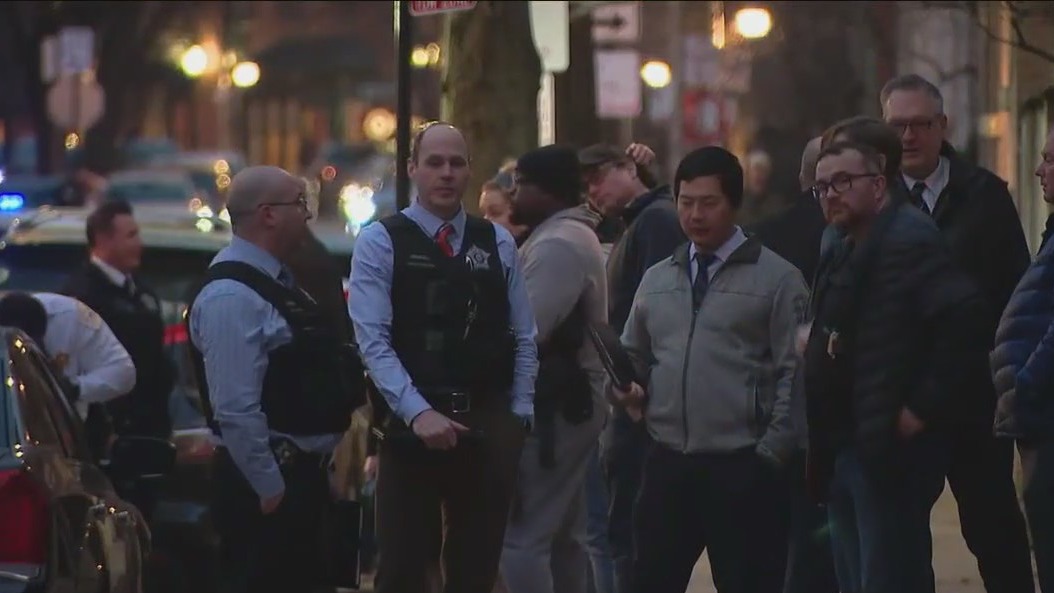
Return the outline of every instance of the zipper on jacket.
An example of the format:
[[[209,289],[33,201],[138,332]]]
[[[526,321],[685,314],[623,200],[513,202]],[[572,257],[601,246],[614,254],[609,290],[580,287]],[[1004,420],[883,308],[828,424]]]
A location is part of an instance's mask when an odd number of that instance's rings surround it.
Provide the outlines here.
[[[682,415],[683,433],[684,437],[683,441],[682,452],[687,453],[689,441],[689,426],[687,404],[688,398],[687,385],[689,370],[690,353],[694,335],[698,314],[701,307],[701,302],[699,309],[693,305],[690,327],[686,345],[682,370]]]
[[[698,307],[691,303],[693,297],[692,290],[692,277],[689,273],[689,299],[692,306],[691,322],[684,357],[682,368],[682,425],[684,438],[682,452],[688,453],[689,437],[689,425],[687,405],[688,397],[687,385],[689,372],[690,353],[698,316],[703,303],[701,300]],[[707,292],[703,297],[704,302],[710,288],[714,287],[714,282],[726,266],[722,265],[709,280]],[[703,269],[697,273],[707,273]]]

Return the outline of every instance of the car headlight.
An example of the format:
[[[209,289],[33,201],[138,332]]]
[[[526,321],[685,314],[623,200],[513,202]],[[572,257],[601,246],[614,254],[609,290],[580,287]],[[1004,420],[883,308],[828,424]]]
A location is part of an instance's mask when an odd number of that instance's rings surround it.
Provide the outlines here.
[[[341,209],[350,224],[360,226],[370,221],[376,213],[377,209],[373,199],[375,191],[370,187],[360,185],[356,183],[349,183],[342,188],[339,195],[339,201]]]

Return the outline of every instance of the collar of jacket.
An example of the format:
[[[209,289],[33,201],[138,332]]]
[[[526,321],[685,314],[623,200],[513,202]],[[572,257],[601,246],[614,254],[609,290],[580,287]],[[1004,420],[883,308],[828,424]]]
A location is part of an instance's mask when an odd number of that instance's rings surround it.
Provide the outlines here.
[[[673,199],[668,185],[663,185],[647,191],[636,198],[627,206],[622,214],[623,221],[628,225],[647,207],[659,199]]]
[[[762,251],[762,243],[752,234],[748,233],[746,241],[730,255],[725,264],[757,264]],[[690,243],[686,243],[678,247],[675,251],[672,257],[672,264],[687,268]]]

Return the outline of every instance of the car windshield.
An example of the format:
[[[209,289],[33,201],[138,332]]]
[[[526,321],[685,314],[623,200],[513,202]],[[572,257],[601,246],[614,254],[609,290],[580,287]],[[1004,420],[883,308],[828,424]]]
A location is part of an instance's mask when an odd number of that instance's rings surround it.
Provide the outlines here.
[[[131,202],[142,202],[146,201],[155,202],[187,201],[192,196],[192,190],[183,184],[157,183],[144,182],[112,184],[107,191],[108,198],[119,199]]]
[[[71,244],[20,245],[8,244],[0,252],[0,291],[58,292],[62,288],[68,278],[84,261],[86,250],[84,246]],[[140,272],[146,285],[151,287],[162,301],[185,302],[195,282],[199,280],[206,269],[214,254],[206,251],[167,248],[145,247]]]

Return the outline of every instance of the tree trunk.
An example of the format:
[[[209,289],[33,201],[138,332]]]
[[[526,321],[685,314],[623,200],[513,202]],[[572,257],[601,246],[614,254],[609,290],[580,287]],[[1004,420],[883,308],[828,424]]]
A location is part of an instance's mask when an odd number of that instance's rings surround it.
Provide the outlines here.
[[[524,1],[480,1],[474,9],[453,16],[450,23],[447,68],[442,89],[450,102],[450,121],[465,133],[473,157],[471,178],[465,200],[469,211],[477,211],[479,190],[483,183],[494,175],[506,158],[514,158],[537,145],[537,101],[541,72],[540,60],[531,37],[528,3]]]

